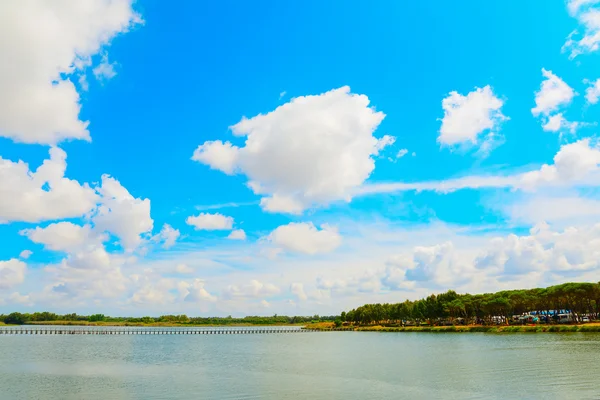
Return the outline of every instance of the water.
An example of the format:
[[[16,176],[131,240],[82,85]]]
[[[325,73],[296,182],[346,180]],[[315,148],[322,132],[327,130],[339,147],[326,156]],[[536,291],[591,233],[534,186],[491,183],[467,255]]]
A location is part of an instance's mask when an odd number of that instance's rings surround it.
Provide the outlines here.
[[[351,332],[327,332],[322,333],[246,335],[116,335],[0,336],[0,399],[315,399],[600,399],[600,334],[451,334]]]

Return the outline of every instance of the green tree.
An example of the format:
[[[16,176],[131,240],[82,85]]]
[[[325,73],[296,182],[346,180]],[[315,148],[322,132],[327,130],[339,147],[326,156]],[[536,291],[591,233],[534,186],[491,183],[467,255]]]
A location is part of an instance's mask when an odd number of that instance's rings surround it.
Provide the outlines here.
[[[104,321],[106,317],[105,316],[104,314],[93,314],[88,317],[88,321],[91,322],[95,322]]]
[[[5,317],[4,321],[6,324],[21,325],[26,323],[28,319],[27,320],[27,316],[21,313],[17,312],[13,312]]]

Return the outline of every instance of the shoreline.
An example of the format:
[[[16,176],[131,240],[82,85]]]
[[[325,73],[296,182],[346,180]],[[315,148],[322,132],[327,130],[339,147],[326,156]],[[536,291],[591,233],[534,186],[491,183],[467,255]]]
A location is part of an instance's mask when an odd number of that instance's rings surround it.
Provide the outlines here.
[[[509,325],[491,326],[475,325],[465,326],[461,325],[445,326],[413,326],[399,327],[377,325],[369,326],[352,326],[348,327],[320,326],[311,326],[309,323],[305,328],[327,331],[342,331],[365,332],[415,332],[438,333],[600,333],[600,323],[592,323],[590,324],[566,325]]]

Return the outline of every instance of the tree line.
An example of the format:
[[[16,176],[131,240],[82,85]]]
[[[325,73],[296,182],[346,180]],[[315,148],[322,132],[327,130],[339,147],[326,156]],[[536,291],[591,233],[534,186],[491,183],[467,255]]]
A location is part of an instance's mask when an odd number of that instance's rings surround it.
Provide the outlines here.
[[[240,324],[263,325],[280,325],[315,322],[333,321],[340,316],[282,316],[278,315],[268,316],[249,316],[237,318],[229,316],[227,317],[189,317],[186,315],[164,315],[156,317],[147,316],[143,317],[113,317],[102,314],[84,315],[79,315],[75,313],[67,314],[58,314],[46,311],[44,312],[25,313],[15,312],[8,314],[0,314],[0,322],[7,324],[19,324],[64,321],[76,323],[81,322],[134,323],[152,324],[159,323],[179,324],[202,325],[235,325]]]
[[[389,304],[367,304],[341,314],[341,320],[351,323],[367,325],[371,324],[400,323],[404,324],[410,322],[418,324],[425,323],[431,324],[460,321],[466,323],[495,324],[499,316],[508,319],[514,315],[521,315],[532,312],[544,316],[545,322],[555,322],[560,311],[576,316],[588,315],[597,320],[600,309],[600,283],[566,283],[561,285],[525,290],[512,290],[473,295],[469,294],[458,294],[452,290],[437,295],[433,294],[420,300]]]

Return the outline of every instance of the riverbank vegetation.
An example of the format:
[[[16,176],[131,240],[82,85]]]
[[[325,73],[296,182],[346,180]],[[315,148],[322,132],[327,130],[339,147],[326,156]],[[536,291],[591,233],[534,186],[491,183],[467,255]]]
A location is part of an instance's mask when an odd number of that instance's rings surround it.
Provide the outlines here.
[[[7,315],[0,314],[0,324],[19,325],[26,324],[49,325],[102,325],[125,326],[222,326],[289,325],[303,325],[307,323],[316,323],[326,321],[334,321],[339,316],[281,316],[277,315],[271,316],[249,316],[241,318],[227,317],[189,317],[185,315],[166,315],[155,317],[113,317],[102,314],[85,315],[67,314],[62,315],[49,312],[21,313],[15,312]]]
[[[306,329],[320,330],[325,331],[354,331],[377,332],[421,332],[444,333],[514,333],[540,333],[547,332],[551,333],[600,332],[600,323],[592,323],[568,325],[569,324],[554,325],[542,324],[520,325],[461,325],[439,326],[434,325],[418,326],[365,325],[349,325],[337,326],[332,322],[323,322],[319,323],[310,323],[305,326]]]
[[[568,283],[550,287],[525,290],[514,290],[475,295],[467,294],[458,294],[452,290],[437,295],[433,294],[426,298],[414,301],[407,300],[401,303],[389,304],[367,304],[347,312],[342,313],[341,318],[345,323],[360,326],[388,325],[391,329],[395,325],[403,327],[426,325],[480,325],[485,326],[515,323],[523,325],[523,320],[515,320],[514,316],[533,315],[538,317],[539,322],[550,324],[561,322],[559,315],[569,315],[568,322],[576,323],[584,321],[584,316],[589,320],[596,320],[600,311],[600,283]]]

